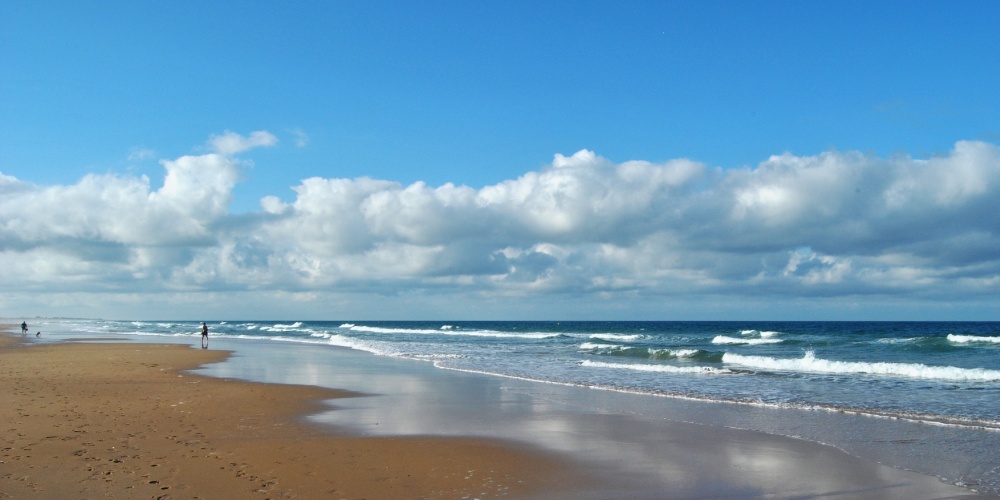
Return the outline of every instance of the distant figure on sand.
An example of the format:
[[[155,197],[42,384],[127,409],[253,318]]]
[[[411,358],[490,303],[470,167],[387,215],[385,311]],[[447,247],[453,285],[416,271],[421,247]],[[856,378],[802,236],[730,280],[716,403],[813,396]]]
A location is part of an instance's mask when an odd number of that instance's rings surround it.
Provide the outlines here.
[[[22,335],[26,335],[26,334],[28,331],[28,327],[26,323],[26,322],[23,321],[21,325],[22,333]]]
[[[36,332],[36,337],[39,337],[41,332],[39,331],[40,332]]]
[[[207,350],[208,346],[208,329],[207,324],[203,322],[202,325],[202,348]]]

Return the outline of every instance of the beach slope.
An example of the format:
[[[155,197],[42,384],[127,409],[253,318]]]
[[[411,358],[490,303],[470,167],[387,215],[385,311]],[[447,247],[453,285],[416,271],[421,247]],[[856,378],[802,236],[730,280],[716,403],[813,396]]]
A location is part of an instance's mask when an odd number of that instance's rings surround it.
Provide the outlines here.
[[[195,376],[182,371],[226,358],[226,352],[199,350],[177,345],[84,343],[48,345],[11,345],[11,339],[3,339],[6,345],[0,349],[0,390],[6,396],[0,412],[3,431],[0,449],[0,498],[319,498],[454,498],[466,496],[540,497],[573,490],[568,485],[580,484],[568,462],[496,440],[445,438],[355,438],[335,435],[323,427],[301,423],[302,414],[320,409],[322,401],[347,394],[315,387],[259,384]]]

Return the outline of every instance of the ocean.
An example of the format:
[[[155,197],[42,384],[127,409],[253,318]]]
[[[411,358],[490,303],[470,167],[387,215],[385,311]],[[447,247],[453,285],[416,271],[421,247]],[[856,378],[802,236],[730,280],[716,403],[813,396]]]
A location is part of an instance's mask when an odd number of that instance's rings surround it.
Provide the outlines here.
[[[293,343],[316,348],[316,356],[332,346],[362,351],[374,356],[415,360],[440,368],[526,381],[597,389],[647,401],[652,398],[699,406],[684,418],[702,423],[752,429],[822,442],[886,464],[929,474],[988,493],[1000,493],[1000,334],[1000,322],[743,322],[531,321],[314,321],[286,322],[229,320],[208,322],[211,340],[234,344]],[[190,339],[197,345],[201,322],[156,321],[46,320],[37,326],[81,336]],[[713,405],[737,409],[724,420],[714,421]]]

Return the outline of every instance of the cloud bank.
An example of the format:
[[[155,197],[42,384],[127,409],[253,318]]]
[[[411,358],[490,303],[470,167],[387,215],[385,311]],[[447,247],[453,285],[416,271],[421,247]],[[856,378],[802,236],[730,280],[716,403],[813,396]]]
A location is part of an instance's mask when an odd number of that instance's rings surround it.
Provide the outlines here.
[[[813,156],[775,155],[753,168],[724,170],[688,160],[613,162],[585,149],[570,156],[557,155],[548,167],[481,189],[450,184],[432,186],[366,178],[310,178],[293,187],[294,200],[264,197],[259,213],[235,215],[226,209],[245,163],[237,155],[278,143],[274,135],[261,130],[246,137],[230,132],[209,139],[210,153],[161,161],[166,173],[162,187],[152,191],[149,178],[90,174],[71,186],[38,186],[0,173],[0,287],[21,292],[210,293],[214,292],[395,294],[414,291],[482,300],[560,296],[606,300],[639,297],[825,298],[875,296],[945,301],[984,300],[996,295],[1000,281],[1000,147],[985,142],[961,141],[949,153],[929,159],[871,157],[857,152],[827,152]]]

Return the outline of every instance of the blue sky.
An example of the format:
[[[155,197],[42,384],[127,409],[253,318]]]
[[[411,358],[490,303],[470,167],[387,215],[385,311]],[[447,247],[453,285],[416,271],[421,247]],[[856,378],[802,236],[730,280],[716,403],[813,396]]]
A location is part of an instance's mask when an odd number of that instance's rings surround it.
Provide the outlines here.
[[[995,217],[1000,133],[996,26],[1000,8],[992,2],[5,2],[0,22],[0,265],[5,291],[0,313],[160,318],[237,317],[302,318],[777,319],[994,319],[1000,263]]]

